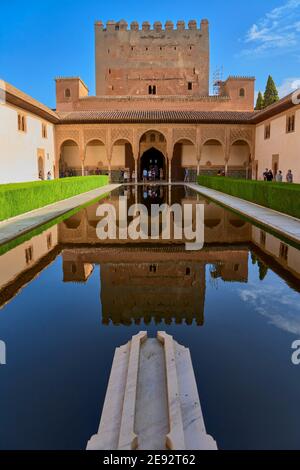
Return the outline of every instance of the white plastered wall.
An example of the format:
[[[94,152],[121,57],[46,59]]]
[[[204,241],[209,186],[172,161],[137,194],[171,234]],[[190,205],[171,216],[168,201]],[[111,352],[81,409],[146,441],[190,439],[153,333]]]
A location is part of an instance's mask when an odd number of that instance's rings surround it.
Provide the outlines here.
[[[269,121],[264,122],[258,125],[256,129],[256,147],[255,158],[258,162],[258,178],[261,179],[266,168],[272,168],[272,155],[279,155],[279,170],[283,171],[284,179],[288,170],[291,169],[294,176],[294,182],[300,183],[300,107],[298,106],[295,110],[295,132],[291,133],[286,133],[286,113],[283,114]],[[267,123],[271,123],[271,134],[270,139],[264,139],[265,126]]]
[[[51,123],[44,121],[39,117],[4,103],[0,104],[0,184],[5,183],[11,183],[38,180],[38,150],[44,150],[45,158],[44,164],[45,172],[45,176],[50,170],[53,178],[54,172],[54,127]],[[27,132],[18,131],[18,112],[26,116],[27,128]],[[47,138],[42,138],[42,123],[47,123]]]

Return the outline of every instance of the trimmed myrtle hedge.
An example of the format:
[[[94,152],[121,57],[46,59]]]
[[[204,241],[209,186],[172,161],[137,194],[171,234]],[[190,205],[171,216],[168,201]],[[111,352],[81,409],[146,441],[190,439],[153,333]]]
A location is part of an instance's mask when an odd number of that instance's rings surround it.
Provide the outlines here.
[[[294,184],[248,180],[241,180],[224,177],[198,176],[198,184],[206,187],[220,191],[275,210],[295,217],[300,219],[300,184]]]
[[[76,177],[66,178],[48,181],[41,181],[22,183],[0,185],[0,220],[4,220],[18,215],[71,197],[106,185],[109,181],[108,176],[89,176],[85,177]]]

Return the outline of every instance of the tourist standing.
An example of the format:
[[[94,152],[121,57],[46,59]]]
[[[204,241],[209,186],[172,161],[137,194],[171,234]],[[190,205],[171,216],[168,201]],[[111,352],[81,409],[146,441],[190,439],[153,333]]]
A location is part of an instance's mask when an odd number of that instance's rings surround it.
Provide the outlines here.
[[[279,170],[276,175],[276,182],[282,183],[283,182],[283,178],[282,171]]]
[[[293,182],[293,177],[292,170],[288,170],[288,172],[286,176],[286,180],[288,184],[289,183],[292,184]]]
[[[148,176],[148,172],[146,168],[143,170],[143,182],[146,183]]]
[[[266,177],[268,182],[272,182],[274,178],[274,176],[272,170],[269,170]]]
[[[132,175],[132,182],[135,182],[136,177],[136,173],[135,170],[133,170]]]
[[[163,181],[164,179],[164,173],[163,168],[160,168],[160,180]]]
[[[124,172],[124,182],[127,183],[128,181],[128,176],[129,178],[128,173],[126,169]]]
[[[184,182],[189,182],[189,172],[188,168],[185,168],[184,173]]]
[[[267,179],[269,171],[267,167],[264,173],[263,172],[263,177],[264,181],[267,181]]]
[[[48,171],[47,175],[47,179],[49,182],[52,178],[51,172],[49,171]]]

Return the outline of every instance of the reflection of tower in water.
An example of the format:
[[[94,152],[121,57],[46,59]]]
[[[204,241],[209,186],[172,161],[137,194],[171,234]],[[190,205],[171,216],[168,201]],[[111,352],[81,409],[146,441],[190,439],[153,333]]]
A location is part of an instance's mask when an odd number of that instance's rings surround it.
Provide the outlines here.
[[[184,323],[191,325],[195,319],[198,325],[203,325],[204,319],[205,287],[205,266],[203,262],[173,261],[146,263],[141,262],[115,263],[101,264],[101,298],[103,323],[108,325],[111,320],[114,325],[122,324],[131,326],[132,322],[139,324],[143,319],[146,324],[154,320],[157,324],[163,321],[167,324],[174,322],[178,324]]]

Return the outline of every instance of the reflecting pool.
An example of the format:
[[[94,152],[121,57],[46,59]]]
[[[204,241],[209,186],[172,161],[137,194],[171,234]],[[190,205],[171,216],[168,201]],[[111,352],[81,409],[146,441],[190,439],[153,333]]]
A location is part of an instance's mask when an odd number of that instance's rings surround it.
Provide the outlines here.
[[[0,365],[0,449],[84,449],[91,436],[97,431],[115,348],[125,343],[137,332],[145,329],[153,338],[160,329],[172,335],[178,342],[190,348],[207,430],[216,440],[220,449],[300,449],[299,425],[300,367],[292,363],[292,343],[300,337],[300,247],[294,246],[207,199],[184,187],[135,187],[127,186],[65,218],[0,248],[0,340],[6,343],[6,365]],[[95,212],[99,205],[109,202],[117,208],[120,194],[127,197],[129,203],[142,202],[149,208],[154,204],[188,204],[203,203],[205,247],[199,251],[186,251],[181,240],[145,241],[99,240],[95,231],[99,220]]]

